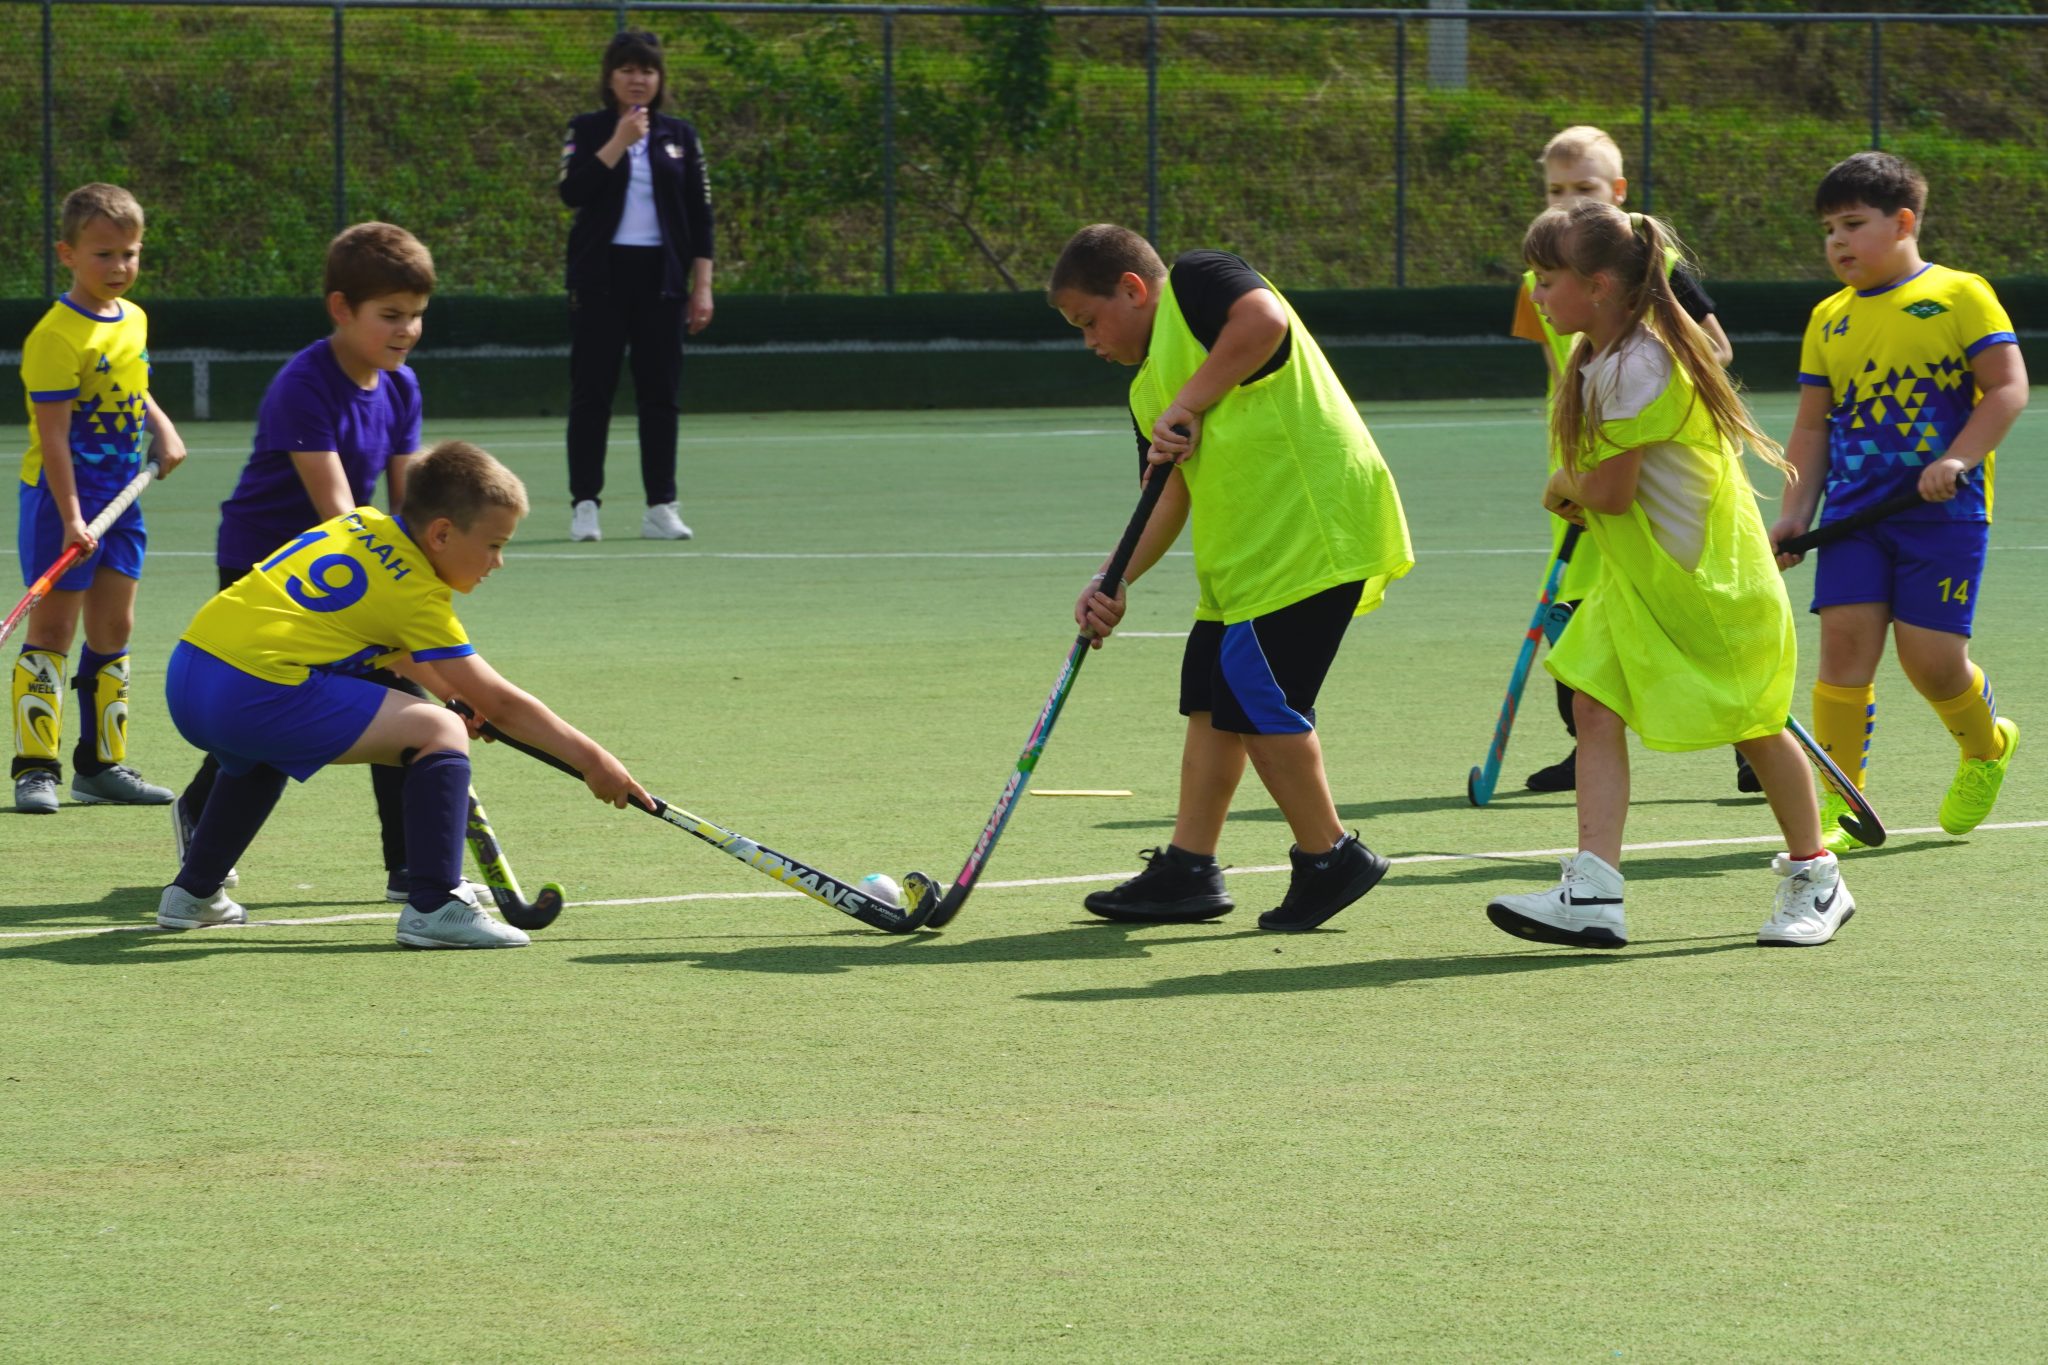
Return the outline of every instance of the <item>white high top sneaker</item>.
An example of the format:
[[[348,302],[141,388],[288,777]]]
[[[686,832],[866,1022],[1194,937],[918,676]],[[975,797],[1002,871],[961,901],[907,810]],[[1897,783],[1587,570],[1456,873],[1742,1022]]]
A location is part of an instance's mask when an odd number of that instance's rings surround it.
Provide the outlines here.
[[[1854,913],[1855,903],[1840,874],[1839,861],[1833,852],[1824,852],[1820,857],[1799,863],[1785,854],[1775,855],[1772,868],[1782,879],[1777,890],[1774,912],[1758,932],[1757,943],[1761,946],[1816,946],[1826,943]]]
[[[423,914],[408,903],[400,913],[395,940],[402,946],[424,948],[495,948],[527,946],[531,941],[525,932],[496,920],[475,903],[466,884],[432,914]]]
[[[1627,945],[1623,900],[1624,879],[1621,873],[1596,855],[1585,851],[1560,859],[1560,884],[1544,892],[1498,896],[1486,907],[1489,919],[1508,934],[1538,942],[1588,948],[1617,949]]]
[[[164,888],[157,913],[157,923],[160,928],[182,930],[244,924],[247,920],[244,908],[230,899],[224,888],[217,890],[211,898],[196,897],[174,883]]]

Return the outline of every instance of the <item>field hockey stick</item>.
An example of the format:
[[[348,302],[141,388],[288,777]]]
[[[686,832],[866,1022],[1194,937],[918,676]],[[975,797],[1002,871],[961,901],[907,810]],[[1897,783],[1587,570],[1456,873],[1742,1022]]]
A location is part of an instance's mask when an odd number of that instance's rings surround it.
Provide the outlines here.
[[[56,561],[30,585],[24,597],[0,625],[0,642],[4,642],[65,573],[86,556],[82,543],[74,543],[64,549]],[[160,463],[152,459],[101,511],[87,526],[88,533],[96,540],[132,505],[149,483],[160,471]]]
[[[494,902],[506,922],[522,930],[542,930],[556,920],[564,907],[565,892],[558,883],[545,883],[531,904],[524,899],[522,890],[475,791],[471,788],[468,795],[466,840]]]
[[[1789,538],[1778,544],[1777,553],[1784,555],[1801,555],[1922,504],[1924,500],[1916,490],[1909,490],[1885,501],[1838,520]]]
[[[971,854],[950,889],[943,890],[930,878],[916,872],[908,875],[903,884],[905,905],[921,927],[937,929],[951,922],[964,905],[1039,761],[1077,674],[1095,637],[1085,628],[1076,637],[1057,680],[1042,709],[1014,769]],[[1113,597],[1119,588],[1139,540],[1172,474],[1171,467],[1154,465],[1140,499],[1102,576],[1103,588]]]
[[[649,805],[633,796],[632,805],[704,841],[780,883],[870,926],[889,933],[910,933],[922,927],[923,921],[807,864],[682,809],[656,796]],[[509,736],[487,721],[480,728],[485,738],[520,751],[578,779],[584,775],[572,765],[550,753]],[[915,879],[930,883],[928,875],[912,871],[903,878],[906,885]],[[461,702],[452,702],[450,708],[467,717],[473,714]]]
[[[1785,726],[1805,752],[1821,781],[1848,805],[1849,811],[1838,818],[1838,824],[1861,843],[1875,848],[1885,842],[1887,833],[1877,813],[1857,786],[1795,718],[1788,716]]]
[[[1523,639],[1497,721],[1495,732],[1484,764],[1472,768],[1468,776],[1468,799],[1473,806],[1486,806],[1496,788],[1513,724],[1535,657],[1538,640],[1554,633],[1545,630],[1553,603],[1583,528],[1570,524],[1546,574],[1539,601]]]

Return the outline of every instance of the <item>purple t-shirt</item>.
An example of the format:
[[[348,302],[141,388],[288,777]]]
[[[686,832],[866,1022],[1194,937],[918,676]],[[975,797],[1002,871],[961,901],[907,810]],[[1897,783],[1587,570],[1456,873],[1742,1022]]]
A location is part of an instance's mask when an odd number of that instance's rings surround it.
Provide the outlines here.
[[[261,404],[251,456],[231,497],[223,503],[216,558],[220,567],[246,568],[259,562],[286,541],[322,520],[289,456],[292,451],[335,451],[338,455],[356,506],[371,503],[377,480],[391,458],[418,451],[422,427],[422,404],[417,376],[407,367],[379,373],[377,387],[364,391],[341,368],[327,339],[306,347],[283,366],[272,381]]]

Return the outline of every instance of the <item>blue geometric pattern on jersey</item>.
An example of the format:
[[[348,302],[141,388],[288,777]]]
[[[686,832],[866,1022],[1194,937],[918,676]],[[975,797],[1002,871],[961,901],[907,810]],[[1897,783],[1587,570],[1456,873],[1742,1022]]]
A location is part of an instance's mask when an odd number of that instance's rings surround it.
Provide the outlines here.
[[[1831,457],[1826,492],[1831,519],[1882,500],[1917,483],[1919,469],[1943,457],[1974,411],[1975,383],[1968,361],[1961,357],[1946,357],[1923,365],[1878,372],[1874,362],[1866,362],[1864,372],[1849,383],[1843,397],[1830,414]],[[1983,504],[1981,468],[1966,475],[1950,513],[1981,514]]]
[[[81,397],[75,400],[70,425],[70,443],[74,457],[96,467],[111,460],[120,463],[139,463],[146,410],[146,392],[125,393],[117,383],[110,386],[109,400]],[[103,359],[99,368],[107,368]]]

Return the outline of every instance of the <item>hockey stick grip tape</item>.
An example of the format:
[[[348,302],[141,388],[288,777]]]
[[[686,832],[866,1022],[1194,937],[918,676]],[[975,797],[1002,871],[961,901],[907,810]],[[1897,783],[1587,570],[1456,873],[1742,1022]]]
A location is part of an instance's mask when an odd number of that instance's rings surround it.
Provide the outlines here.
[[[1113,597],[1123,581],[1138,544],[1171,476],[1171,466],[1150,465],[1140,500],[1102,575],[1105,592]],[[1175,425],[1172,429],[1176,434],[1187,436],[1191,434],[1187,426]]]
[[[1803,554],[1922,504],[1923,500],[1916,490],[1909,490],[1872,507],[1785,540],[1776,547],[1779,554]]]
[[[536,759],[582,781],[584,774],[570,763],[544,750],[508,735],[490,722],[485,721],[480,724],[480,733],[489,741],[502,744]],[[474,718],[474,713],[466,703],[456,700],[448,703],[448,708],[467,719]],[[658,814],[659,808],[644,805],[637,797],[630,797],[631,804]]]

